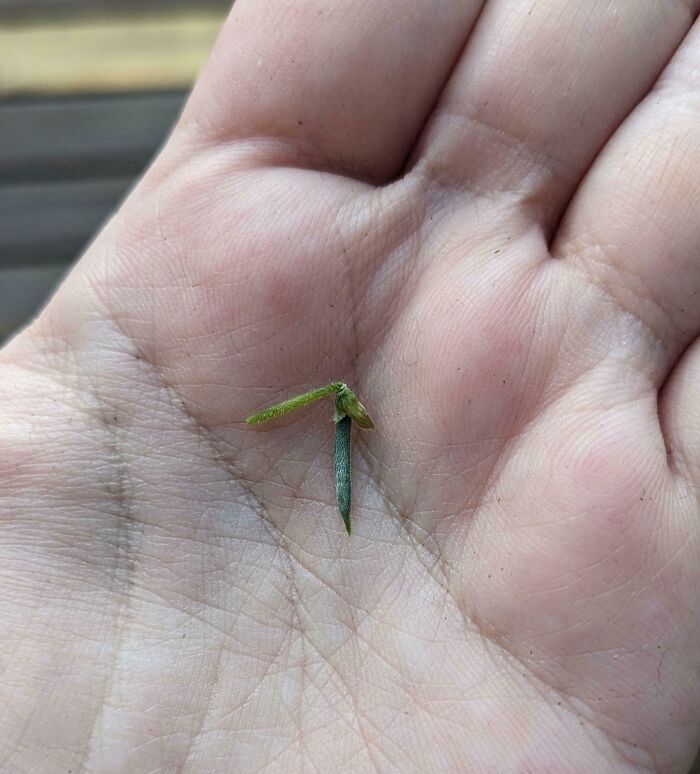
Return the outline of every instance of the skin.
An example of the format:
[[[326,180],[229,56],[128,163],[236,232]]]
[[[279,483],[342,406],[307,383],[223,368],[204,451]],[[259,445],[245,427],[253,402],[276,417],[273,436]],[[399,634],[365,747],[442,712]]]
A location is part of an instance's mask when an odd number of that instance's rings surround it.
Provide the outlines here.
[[[11,772],[391,772],[683,772],[700,742],[700,502],[700,175],[700,4],[694,0],[460,0],[347,2],[238,0],[186,109],[164,150],[34,323],[0,353],[0,770]],[[252,429],[245,416],[333,379],[347,382],[368,408],[377,430],[355,434],[352,538],[336,514],[332,472],[332,422],[312,406]]]

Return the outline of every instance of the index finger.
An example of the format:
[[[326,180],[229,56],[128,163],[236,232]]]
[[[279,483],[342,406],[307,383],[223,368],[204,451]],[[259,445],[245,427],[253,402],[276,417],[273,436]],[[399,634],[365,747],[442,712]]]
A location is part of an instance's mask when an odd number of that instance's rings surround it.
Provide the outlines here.
[[[323,0],[263,2],[259,0],[237,0],[190,101],[184,116],[211,140],[239,141],[253,146],[255,153],[287,163],[329,169],[374,182],[388,179],[400,170],[456,61],[485,0],[446,0],[436,9],[433,0],[399,3],[389,0],[376,0],[329,3]]]

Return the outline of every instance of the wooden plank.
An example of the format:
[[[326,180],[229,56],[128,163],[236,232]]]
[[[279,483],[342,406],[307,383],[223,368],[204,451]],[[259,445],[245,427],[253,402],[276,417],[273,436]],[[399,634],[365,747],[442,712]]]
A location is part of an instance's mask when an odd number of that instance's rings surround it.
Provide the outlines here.
[[[131,177],[115,179],[5,186],[0,189],[0,253],[3,267],[21,267],[33,264],[66,263],[75,259],[95,232],[114,210],[131,185]]]
[[[109,18],[59,18],[44,23],[4,24],[0,30],[0,95],[60,93],[64,94],[186,88],[191,84],[206,58],[224,18],[218,9],[198,9],[192,10],[185,9],[147,15],[122,15]]]
[[[176,119],[185,96],[184,92],[118,95],[96,98],[35,99],[0,102],[0,186],[37,181],[108,177],[123,177],[139,174],[150,159]]]

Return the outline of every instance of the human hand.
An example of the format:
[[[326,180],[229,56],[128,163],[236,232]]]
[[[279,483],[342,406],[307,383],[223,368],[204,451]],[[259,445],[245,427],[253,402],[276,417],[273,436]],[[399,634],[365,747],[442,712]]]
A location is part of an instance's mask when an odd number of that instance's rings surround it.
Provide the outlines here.
[[[3,422],[0,431],[0,698],[3,771],[352,771],[559,772],[684,771],[698,745],[700,394],[700,220],[700,38],[698,2],[481,2],[343,3],[238,1],[176,130],[160,156],[39,318],[0,355]],[[333,494],[331,407],[314,406],[257,429],[245,426],[244,417],[269,404],[333,380],[345,380],[369,409],[377,428],[355,436],[353,536],[346,536]]]

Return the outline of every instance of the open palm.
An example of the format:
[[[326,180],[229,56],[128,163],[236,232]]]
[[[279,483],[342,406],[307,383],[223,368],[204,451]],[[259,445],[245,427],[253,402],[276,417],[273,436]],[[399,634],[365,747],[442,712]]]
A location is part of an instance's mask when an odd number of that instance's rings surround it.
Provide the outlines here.
[[[35,323],[1,353],[0,502],[0,761],[7,772],[419,771],[526,772],[684,771],[696,750],[700,717],[700,505],[700,218],[700,33],[697,0],[549,0],[308,2],[239,0],[174,134],[162,154]],[[252,429],[243,419],[262,407],[333,380],[346,381],[373,414],[376,431],[355,431],[353,536],[347,537],[333,498],[331,401]]]

